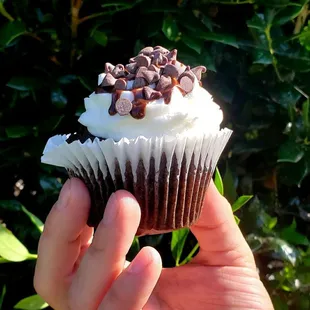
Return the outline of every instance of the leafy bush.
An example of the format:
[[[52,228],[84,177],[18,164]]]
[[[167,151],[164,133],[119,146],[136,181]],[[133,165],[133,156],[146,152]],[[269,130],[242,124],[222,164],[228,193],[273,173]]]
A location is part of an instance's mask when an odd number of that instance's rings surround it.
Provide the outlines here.
[[[0,192],[0,220],[5,224],[1,226],[0,236],[10,236],[8,229],[26,246],[20,254],[29,257],[25,261],[0,265],[0,303],[3,309],[11,309],[20,300],[35,293],[32,287],[33,268],[36,249],[40,231],[32,213],[44,220],[67,175],[62,169],[40,164],[40,157],[47,138],[53,134],[73,132],[77,127],[77,118],[83,110],[83,99],[95,88],[97,76],[102,70],[105,62],[124,63],[144,45],[159,45],[178,49],[180,59],[194,66],[202,63],[209,69],[204,84],[225,111],[225,124],[234,130],[234,135],[219,166],[223,176],[225,196],[233,203],[238,195],[255,195],[247,206],[236,212],[241,219],[240,225],[254,252],[262,278],[272,296],[276,309],[310,309],[310,275],[309,244],[310,198],[308,190],[310,183],[310,125],[309,121],[310,51],[309,0],[193,0],[117,1],[113,2],[84,0],[58,1],[10,1],[0,0],[0,65],[2,82],[0,120],[0,173],[3,180]],[[182,253],[170,249],[171,234],[140,238],[139,243],[156,246],[161,253],[165,266],[172,266],[183,261],[197,244],[192,235],[188,234]],[[4,263],[9,258],[1,251],[0,262]],[[138,244],[137,239],[129,255],[133,255]],[[3,252],[3,239],[0,246]]]

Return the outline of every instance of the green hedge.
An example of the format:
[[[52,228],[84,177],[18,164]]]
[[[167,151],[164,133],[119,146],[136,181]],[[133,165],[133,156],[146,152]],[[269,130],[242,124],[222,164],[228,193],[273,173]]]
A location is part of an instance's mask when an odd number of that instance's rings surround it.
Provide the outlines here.
[[[0,0],[0,77],[1,81],[0,132],[0,173],[1,177],[0,202],[0,239],[22,248],[20,259],[25,262],[8,263],[8,254],[3,252],[4,241],[0,240],[0,293],[0,309],[11,309],[21,299],[34,294],[32,283],[35,256],[41,224],[32,214],[44,221],[66,177],[66,173],[61,169],[40,164],[40,156],[48,137],[57,133],[68,133],[77,129],[77,118],[83,110],[83,100],[95,87],[98,74],[103,71],[104,62],[124,63],[145,45],[160,45],[178,49],[180,60],[191,65],[204,65],[209,69],[203,83],[224,110],[225,125],[233,129],[234,134],[219,165],[223,180],[225,196],[233,203],[241,195],[255,195],[243,209],[237,211],[241,227],[254,252],[262,278],[272,296],[276,309],[310,309],[310,247],[309,242],[310,222],[310,136],[309,105],[310,83],[310,45],[309,0],[236,0],[210,1],[206,0],[104,1],[77,0],[65,1],[22,0],[16,1]],[[182,252],[176,252],[170,247],[171,233],[163,236],[145,237],[136,240],[131,255],[137,250],[138,243],[155,245],[160,251],[167,267],[183,261],[197,244],[189,233]],[[27,310],[27,300],[16,306]],[[174,247],[178,236],[177,232],[172,238]],[[42,301],[35,297],[39,309]],[[10,234],[10,229],[21,243]]]

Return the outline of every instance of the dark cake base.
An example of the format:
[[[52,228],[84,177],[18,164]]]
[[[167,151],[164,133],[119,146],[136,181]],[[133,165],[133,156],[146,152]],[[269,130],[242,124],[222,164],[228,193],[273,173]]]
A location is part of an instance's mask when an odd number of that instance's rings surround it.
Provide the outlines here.
[[[109,173],[104,179],[102,173],[95,179],[95,174],[91,167],[87,167],[90,177],[84,168],[74,171],[68,170],[69,176],[79,178],[83,180],[89,190],[92,202],[88,222],[89,226],[97,227],[103,216],[106,204],[111,194],[117,190],[124,189],[130,192],[135,196],[141,207],[141,221],[139,227],[139,231],[143,231],[143,235],[152,230],[157,233],[174,230],[193,225],[198,219],[200,215],[204,196],[212,176],[213,171],[208,167],[204,167],[204,163],[199,163],[197,169],[194,164],[194,154],[190,161],[189,170],[186,166],[186,157],[184,156],[180,169],[178,167],[176,155],[173,155],[170,171],[166,169],[166,155],[162,154],[160,165],[159,172],[155,171],[155,159],[151,158],[148,174],[141,159],[135,172],[132,171],[131,163],[127,161],[125,176],[124,182],[119,167],[119,162],[115,160],[115,171],[113,176]],[[136,173],[136,182],[134,182],[133,173]],[[158,179],[155,178],[157,172]]]

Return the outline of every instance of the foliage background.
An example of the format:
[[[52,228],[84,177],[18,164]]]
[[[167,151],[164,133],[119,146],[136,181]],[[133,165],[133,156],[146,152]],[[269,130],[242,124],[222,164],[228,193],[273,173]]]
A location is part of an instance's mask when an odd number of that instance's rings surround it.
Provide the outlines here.
[[[180,59],[192,65],[204,65],[209,69],[203,83],[225,111],[225,124],[235,131],[219,165],[222,174],[226,197],[232,202],[240,195],[255,195],[249,204],[237,213],[241,220],[241,227],[254,252],[261,276],[271,295],[276,309],[310,309],[310,248],[309,244],[310,224],[310,140],[309,106],[310,80],[310,45],[309,0],[236,0],[210,1],[206,0],[104,1],[77,0],[65,1],[27,0],[11,1],[0,0],[0,173],[2,182],[0,189],[0,220],[28,249],[30,253],[35,253],[40,232],[30,220],[23,206],[44,221],[66,177],[64,170],[40,164],[40,156],[48,137],[57,133],[69,133],[77,128],[77,118],[83,110],[83,99],[95,88],[97,75],[102,71],[105,62],[124,63],[144,45],[160,45],[178,49]],[[32,286],[35,255],[22,262],[10,263],[0,256],[0,309],[11,309],[21,299],[35,293]],[[175,261],[170,249],[171,234],[161,236],[140,238],[140,245],[155,245],[161,253],[166,266],[173,266]],[[189,235],[184,248],[185,257],[195,244],[193,236]]]

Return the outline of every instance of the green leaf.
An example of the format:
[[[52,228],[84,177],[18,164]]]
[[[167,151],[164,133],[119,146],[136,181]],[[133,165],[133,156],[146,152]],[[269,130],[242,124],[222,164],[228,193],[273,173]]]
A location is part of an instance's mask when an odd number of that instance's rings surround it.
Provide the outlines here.
[[[16,262],[24,261],[24,260],[28,259],[30,254],[25,246],[13,235],[11,231],[10,231],[2,225],[0,223],[0,256],[9,261]]]
[[[273,25],[282,25],[288,22],[289,21],[293,21],[303,10],[303,6],[301,5],[298,5],[294,6],[289,6],[279,11],[279,13],[277,13],[273,20]]]
[[[145,244],[152,247],[157,247],[161,242],[163,238],[163,235],[165,234],[159,234],[155,235],[147,235],[143,237]]]
[[[7,84],[8,87],[21,91],[28,91],[40,88],[44,85],[42,78],[27,76],[13,76],[9,81]]]
[[[301,147],[301,145],[291,140],[289,140],[280,146],[278,153],[278,158],[277,162],[285,162],[296,163],[300,161],[304,156],[304,152]]]
[[[25,33],[26,32],[26,28],[23,22],[19,21],[13,21],[5,24],[0,28],[0,48],[2,48],[6,47],[14,40]]]
[[[235,214],[234,216],[235,220],[238,226],[240,224],[240,220]]]
[[[49,195],[59,194],[60,188],[61,190],[62,185],[60,180],[55,178],[56,177],[45,176],[45,175],[40,178],[40,185],[46,194]]]
[[[293,222],[289,227],[284,228],[280,233],[280,237],[290,243],[296,245],[302,245],[309,246],[310,243],[309,242],[308,238],[304,235],[303,235],[296,231],[296,223],[295,218]]]
[[[233,203],[232,208],[233,212],[235,212],[245,205],[247,202],[253,198],[253,196],[249,195],[245,195],[240,197]]]
[[[234,35],[217,33],[211,32],[205,32],[203,33],[199,33],[198,32],[197,37],[204,39],[208,41],[213,41],[221,43],[232,46],[236,48],[239,48],[239,45],[237,40],[235,36]]]
[[[224,195],[224,188],[222,178],[218,168],[216,166],[215,175],[214,183],[217,189],[221,195]]]
[[[174,258],[176,262],[176,266],[178,266],[182,255],[184,246],[189,233],[189,229],[187,228],[182,228],[184,229],[177,230],[172,232],[171,247],[171,251]]]
[[[232,203],[236,200],[237,196],[237,193],[235,187],[235,181],[231,171],[229,167],[228,162],[226,162],[226,170],[223,178],[224,192],[226,199],[231,203]]]
[[[23,206],[22,207],[22,211],[29,217],[32,222],[38,229],[42,234],[44,227],[44,226],[43,222],[37,217],[29,211]]]
[[[108,38],[106,34],[107,33],[101,32],[103,31],[96,30],[92,35],[93,39],[99,44],[105,47],[106,46],[108,42]]]
[[[290,0],[255,0],[255,3],[260,4],[266,6],[278,8],[282,7],[286,7],[290,2]]]
[[[279,174],[281,181],[285,184],[289,186],[294,185],[300,186],[303,179],[307,176],[309,172],[309,168],[305,157],[304,157],[296,163],[282,163],[279,168]]]
[[[170,16],[169,16],[163,21],[162,30],[163,32],[168,39],[172,41],[176,41],[179,37],[179,31],[176,20],[174,19]]]
[[[14,211],[21,211],[21,207],[22,207],[21,203],[15,200],[1,200],[0,203],[0,208],[5,210]]]
[[[310,21],[308,21],[308,26],[304,27],[303,31],[301,33],[299,36],[299,40],[301,45],[305,47],[309,52],[310,50]]]
[[[307,51],[304,48],[297,50],[290,49],[292,50],[283,53],[281,50],[279,52],[276,48],[275,51],[276,55],[277,53],[277,57],[278,63],[286,68],[293,70],[296,72],[309,72],[310,70],[310,58]]]
[[[137,253],[140,251],[140,247],[139,238],[137,237],[135,237],[133,241],[132,246],[133,250]]]
[[[193,257],[199,248],[199,243],[197,243],[187,256],[180,264],[179,262],[179,266],[181,266],[187,264]]]
[[[282,299],[280,296],[277,295],[273,296],[272,295],[272,300],[275,310],[289,310],[289,309],[287,304],[288,303],[283,300]]]
[[[259,30],[264,31],[267,25],[264,14],[260,13],[256,13],[253,17],[252,19],[247,21],[247,26],[250,28],[258,29]]]
[[[310,101],[309,99],[303,103],[302,112],[303,123],[306,133],[307,136],[309,136],[310,132],[309,114],[309,109]]]
[[[0,297],[0,309],[2,309],[2,307],[4,299],[6,292],[6,285],[3,285],[2,290]]]
[[[203,41],[198,39],[193,36],[190,36],[186,34],[183,34],[182,37],[182,41],[189,47],[195,51],[199,54],[201,53],[201,50],[203,46],[204,42]]]
[[[68,85],[72,83],[77,80],[77,76],[72,74],[68,74],[68,75],[61,76],[58,80],[59,83],[64,85]]]
[[[253,54],[254,59],[253,60],[253,64],[260,64],[267,65],[272,64],[272,55],[267,51],[262,50],[258,49],[254,49]]]
[[[48,304],[38,295],[33,295],[19,301],[14,307],[14,309],[33,310],[35,310],[44,309],[48,307]]]
[[[298,250],[291,244],[287,242],[282,239],[273,237],[267,237],[263,238],[254,234],[247,235],[247,241],[251,248],[253,252],[260,252],[265,253],[272,252],[274,257],[289,263],[293,266],[295,266],[297,261],[300,254]]]
[[[67,99],[63,92],[59,87],[58,89],[51,90],[51,100],[52,104],[56,106],[58,108],[64,108],[67,103]]]
[[[19,138],[31,135],[33,131],[33,130],[31,127],[27,126],[16,125],[14,126],[15,125],[7,127],[5,129],[6,134],[8,138]]]
[[[272,217],[268,223],[266,223],[268,227],[268,229],[272,230],[277,224],[278,220],[278,219],[277,217],[273,217],[273,219]]]
[[[301,94],[289,83],[282,83],[275,86],[274,86],[269,90],[269,94],[272,100],[277,103],[282,107],[287,110],[290,106],[295,105],[300,98],[301,98]]]

